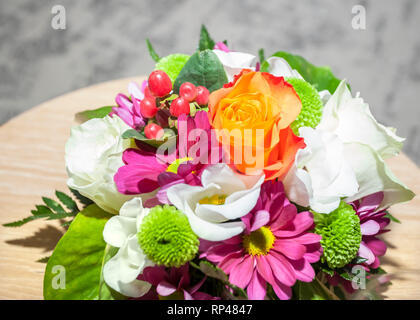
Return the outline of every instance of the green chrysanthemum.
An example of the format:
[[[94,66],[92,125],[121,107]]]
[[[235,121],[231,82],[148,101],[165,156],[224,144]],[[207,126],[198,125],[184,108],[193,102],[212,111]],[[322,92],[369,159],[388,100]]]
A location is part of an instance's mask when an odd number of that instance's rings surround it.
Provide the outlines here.
[[[315,128],[319,123],[322,116],[323,104],[317,90],[309,83],[302,79],[296,78],[287,78],[286,81],[292,85],[301,100],[302,106],[301,112],[296,119],[291,125],[291,127],[295,134],[298,135],[298,128],[305,126]]]
[[[316,225],[315,229],[315,233],[322,235],[321,243],[323,250],[322,262],[326,262],[330,268],[339,268],[343,267],[356,257],[362,238],[360,226],[360,219],[356,214],[352,206],[342,201],[337,209],[328,214],[321,214],[315,213],[315,221]]]
[[[143,219],[138,235],[138,241],[142,249],[147,256],[158,265],[163,265],[169,267],[178,267],[193,259],[198,251],[199,243],[198,238],[192,230],[187,218],[183,213],[172,206],[164,205],[166,206],[157,206],[151,209],[150,213]]]
[[[156,64],[155,69],[157,70],[161,70],[167,73],[167,74],[173,82],[174,82],[183,67],[190,57],[189,55],[181,54],[172,54],[167,56],[160,59]]]

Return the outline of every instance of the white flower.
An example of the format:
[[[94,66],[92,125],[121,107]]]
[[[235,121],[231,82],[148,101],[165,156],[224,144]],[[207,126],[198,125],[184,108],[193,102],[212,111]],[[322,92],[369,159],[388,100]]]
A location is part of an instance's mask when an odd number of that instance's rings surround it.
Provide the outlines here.
[[[167,194],[169,201],[188,217],[192,230],[202,239],[213,241],[219,241],[228,239],[240,233],[244,230],[244,225],[241,221],[229,222],[227,221],[237,219],[249,213],[255,206],[259,197],[261,185],[264,181],[264,176],[249,176],[239,175],[233,172],[227,164],[217,164],[207,168],[202,174],[201,181],[203,186],[192,186],[184,184],[179,184],[171,187],[167,190]],[[211,204],[223,198],[220,204]]]
[[[349,166],[357,180],[358,190],[352,194],[348,193],[344,195],[336,185],[332,183],[331,191],[333,196],[336,187],[336,197],[346,196],[345,201],[350,202],[380,191],[384,192],[384,198],[379,209],[387,208],[393,204],[410,200],[414,197],[414,193],[395,177],[385,163],[383,159],[397,154],[400,150],[404,140],[396,135],[394,129],[385,127],[377,122],[372,115],[367,104],[359,97],[353,98],[345,82],[343,80],[325,105],[321,121],[315,130],[301,127],[300,131],[308,147],[297,152],[295,163],[285,180],[285,189],[291,199],[297,203],[304,206],[310,205],[314,210],[320,209],[320,205],[325,207],[318,212],[328,213],[336,208],[337,201],[330,201],[334,198],[315,197],[319,194],[323,194],[325,190],[319,189],[319,181],[326,187],[331,181],[330,176],[322,172],[326,170],[331,170],[335,161],[328,161],[337,157],[343,157],[343,163],[347,163],[346,168],[349,191],[354,184],[349,178],[351,174],[347,171]],[[336,151],[330,152],[323,162],[313,155],[314,149],[314,139],[307,135],[312,130],[317,136],[324,136],[329,135],[340,141],[342,147],[337,149],[338,143],[335,144]],[[313,172],[318,171],[318,184],[313,182]],[[333,150],[331,142],[325,142],[325,148]],[[322,155],[326,151],[318,151]],[[341,176],[337,175],[337,179]]]
[[[234,51],[226,52],[221,50],[215,49],[213,51],[217,56],[224,67],[229,82],[233,81],[234,75],[235,75],[240,73],[242,69],[248,69],[255,70],[255,66],[254,66],[256,59],[254,55],[246,53],[238,52],[232,52]]]
[[[114,216],[106,223],[103,233],[103,236],[106,243],[113,247],[119,248],[118,252],[106,263],[103,269],[103,277],[108,286],[120,293],[129,297],[140,297],[147,293],[151,286],[148,282],[136,279],[146,267],[155,265],[154,263],[146,257],[138,243],[137,235],[143,218],[149,213],[149,209],[143,208],[141,198],[134,198],[124,204],[121,208],[120,215]]]
[[[378,123],[371,113],[368,104],[360,97],[353,98],[344,80],[343,80],[338,87],[325,106],[323,111],[323,115],[320,123],[317,128],[318,129],[335,133],[343,143],[356,142],[368,145],[377,152],[384,159],[397,155],[400,151],[403,145],[404,138],[398,137],[395,133],[395,129],[384,126]]]
[[[269,65],[268,72],[278,77],[287,77],[303,79],[304,78],[300,75],[298,71],[291,68],[291,67],[286,60],[280,57],[278,57],[272,56],[266,60]]]
[[[122,133],[131,128],[118,117],[107,117],[99,119],[93,119],[71,129],[71,134],[65,146],[65,155],[66,167],[69,178],[67,182],[69,187],[78,191],[84,196],[92,200],[100,207],[106,211],[114,214],[118,212],[122,204],[133,197],[121,194],[117,191],[114,180],[114,176],[119,167],[123,166],[122,157],[122,153],[130,144],[130,140],[125,140],[121,138]]]
[[[289,199],[298,204],[305,207],[309,206],[314,210],[320,213],[328,213],[334,210],[338,207],[342,197],[348,197],[354,195],[358,190],[358,185],[355,174],[346,159],[342,143],[335,134],[314,129],[307,127],[303,127],[299,129],[300,136],[303,137],[306,144],[306,148],[297,152],[294,165],[284,180],[285,189]]]

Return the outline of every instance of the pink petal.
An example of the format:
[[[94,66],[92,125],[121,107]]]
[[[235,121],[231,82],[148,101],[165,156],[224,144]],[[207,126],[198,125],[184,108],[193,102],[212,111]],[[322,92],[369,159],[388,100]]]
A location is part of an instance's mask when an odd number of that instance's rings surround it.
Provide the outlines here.
[[[268,223],[270,218],[270,214],[268,211],[264,210],[260,210],[256,212],[254,216],[253,223],[250,230],[251,232],[256,230],[260,228]]]
[[[278,239],[275,243],[274,248],[277,252],[278,251],[287,257],[293,260],[298,260],[302,258],[306,251],[306,247],[303,245],[293,240],[283,239]]]
[[[218,264],[218,267],[223,270],[226,274],[229,274],[231,271],[233,267],[234,267],[243,260],[244,256],[243,252],[234,252],[229,254]]]
[[[269,255],[267,255],[267,259],[273,272],[274,277],[283,284],[288,286],[292,286],[296,282],[296,278],[293,267],[287,259],[280,254],[276,253],[275,251],[271,251]]]
[[[163,281],[159,283],[156,289],[157,293],[162,296],[168,296],[172,294],[176,291],[176,287],[173,285],[165,281]]]
[[[378,192],[367,196],[362,199],[359,207],[357,211],[358,212],[371,212],[376,210],[383,200],[384,194],[383,192]]]
[[[290,261],[294,269],[294,274],[295,272],[296,279],[305,282],[310,282],[314,279],[315,275],[315,272],[313,268],[309,262],[304,258],[299,260],[294,261]]]
[[[233,267],[230,273],[229,280],[231,283],[236,285],[241,288],[246,288],[246,287],[249,283],[253,274],[254,264],[254,260],[251,256],[246,256],[242,262]]]
[[[291,298],[292,292],[291,288],[277,281],[276,282],[272,284],[273,289],[277,296],[280,300],[287,300]]]
[[[223,244],[225,243],[222,244],[213,246],[206,252],[207,259],[213,262],[219,262],[224,258],[230,253],[235,252],[239,252],[243,249],[239,246],[234,244],[235,245]]]
[[[313,244],[306,245],[306,252],[304,255],[304,259],[306,259],[309,263],[313,263],[318,262],[322,254],[322,248],[320,243],[315,243]]]
[[[359,248],[358,255],[363,258],[367,259],[366,264],[372,264],[375,260],[375,256],[371,250],[365,245],[363,241],[362,241]]]
[[[255,268],[254,273],[248,286],[247,289],[248,298],[251,300],[264,300],[266,293],[266,282],[259,274]]]
[[[295,218],[292,223],[289,223],[286,227],[279,230],[272,232],[278,237],[291,237],[296,236],[306,231],[312,227],[313,225],[313,217],[311,213],[309,212],[300,212],[302,213],[297,214]]]
[[[306,233],[298,237],[294,237],[293,240],[301,244],[312,244],[321,242],[322,236],[314,233]]]
[[[258,273],[262,276],[265,281],[270,283],[270,284],[275,282],[275,281],[272,270],[269,263],[266,258],[266,256],[256,256],[256,260],[257,264],[256,265]]]
[[[124,194],[138,194],[151,192],[159,187],[157,180],[156,172],[151,171],[150,169],[144,166],[130,165],[125,165],[127,166],[120,167],[117,172],[114,176],[114,180],[118,191]]]
[[[376,238],[370,238],[368,239],[364,239],[363,241],[375,255],[379,256],[383,256],[386,252],[387,248],[386,244],[381,240]]]
[[[297,215],[297,210],[295,206],[291,204],[290,204],[283,206],[279,215],[272,224],[271,227],[273,231],[279,229],[281,229],[292,222],[296,217]],[[276,204],[274,201],[271,207],[272,209]]]
[[[380,229],[380,225],[375,221],[373,220],[369,220],[361,224],[361,231],[362,235],[374,235],[378,233]]]

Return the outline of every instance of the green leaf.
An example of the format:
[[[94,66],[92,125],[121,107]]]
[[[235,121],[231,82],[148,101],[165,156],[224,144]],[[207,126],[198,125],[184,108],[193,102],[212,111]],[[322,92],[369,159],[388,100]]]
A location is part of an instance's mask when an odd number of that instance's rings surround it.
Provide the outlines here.
[[[389,219],[394,222],[402,224],[401,223],[401,221],[393,216],[392,214],[387,211],[386,215],[384,217]]]
[[[50,215],[54,214],[49,207],[48,207],[44,205],[36,205],[36,210],[31,210],[31,212],[32,214],[37,216],[40,215]]]
[[[46,197],[42,197],[43,200],[46,205],[51,209],[57,213],[66,213],[63,207],[57,202],[56,201]]]
[[[44,257],[36,261],[36,262],[43,263],[47,263],[50,257],[51,256],[46,256],[48,257]]]
[[[93,201],[90,199],[82,195],[76,190],[69,188],[69,189],[74,196],[75,196],[78,201],[86,207],[89,205],[93,204]]]
[[[14,222],[3,224],[4,227],[19,227],[29,222],[37,219],[49,217],[51,215],[45,214],[41,214],[37,215],[33,215],[23,219]]]
[[[284,58],[288,62],[291,67],[299,72],[305,80],[312,84],[318,91],[327,90],[332,94],[334,93],[340,82],[340,80],[334,76],[330,68],[325,66],[323,67],[318,67],[310,63],[301,56],[291,54],[283,51],[280,51],[273,54],[273,56],[278,57]]]
[[[148,48],[149,53],[152,59],[156,62],[158,62],[160,59],[159,55],[157,54],[152,45],[149,39],[146,39],[146,43]]]
[[[352,260],[351,263],[352,264],[361,264],[367,261],[367,259],[365,258],[363,258],[359,256],[358,256]]]
[[[316,278],[312,282],[308,283],[308,282],[297,281],[293,288],[295,295],[298,300],[339,300],[337,296],[326,287]]]
[[[221,88],[224,84],[228,82],[223,66],[214,52],[208,49],[203,51],[199,51],[193,54],[181,71],[174,84],[174,90],[177,94],[181,85],[185,82],[190,82],[197,86],[204,86],[211,92]]]
[[[103,118],[107,116],[112,110],[113,106],[105,106],[100,108],[92,110],[87,110],[80,112],[75,115],[76,120],[79,122],[83,122],[96,118]]]
[[[44,280],[44,298],[47,300],[87,300],[98,299],[100,287],[103,262],[106,257],[106,244],[103,239],[103,230],[106,223],[112,216],[94,204],[89,206],[79,213],[74,220],[69,229],[60,240],[48,262],[45,273]],[[65,270],[64,279],[62,278],[63,274],[61,270]]]
[[[55,193],[57,197],[61,202],[64,205],[70,210],[73,212],[78,212],[79,210],[76,203],[71,197],[60,191],[56,191],[56,193]]]
[[[263,64],[265,60],[265,53],[263,48],[262,48],[258,51],[259,59],[260,64]]]
[[[171,129],[165,128],[164,130],[164,134],[163,138],[158,140],[145,138],[144,134],[143,134],[133,129],[130,129],[126,131],[122,134],[122,138],[125,139],[130,139],[132,138],[146,143],[155,147],[158,147],[167,142],[170,149],[176,145],[176,139],[177,137]]]
[[[207,50],[205,49],[213,50],[215,45],[215,41],[211,38],[205,26],[203,24],[201,27],[199,45],[199,50],[202,51]]]

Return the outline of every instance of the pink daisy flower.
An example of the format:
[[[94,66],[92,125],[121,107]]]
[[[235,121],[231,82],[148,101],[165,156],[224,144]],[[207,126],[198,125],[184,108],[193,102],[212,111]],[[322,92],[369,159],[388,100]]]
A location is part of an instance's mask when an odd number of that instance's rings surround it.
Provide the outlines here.
[[[246,288],[249,299],[256,300],[265,299],[268,282],[280,300],[290,299],[292,292],[291,288],[297,280],[311,282],[316,276],[311,264],[318,261],[322,252],[320,242],[322,236],[307,232],[314,227],[313,217],[310,212],[297,213],[296,207],[288,201],[281,182],[268,181],[262,185],[260,197],[255,208],[242,219],[246,227],[244,233],[227,240],[210,245],[207,250],[202,256],[213,262],[227,274],[230,282],[244,289]]]
[[[388,231],[386,228],[391,220],[385,217],[387,213],[386,210],[377,211],[378,208],[382,201],[384,196],[383,192],[379,192],[374,194],[367,196],[360,200],[353,202],[352,205],[360,219],[362,239],[358,253],[360,257],[367,259],[365,263],[371,268],[375,269],[379,267],[380,262],[378,257],[384,255],[387,249],[386,243],[379,239],[378,236]]]

